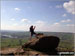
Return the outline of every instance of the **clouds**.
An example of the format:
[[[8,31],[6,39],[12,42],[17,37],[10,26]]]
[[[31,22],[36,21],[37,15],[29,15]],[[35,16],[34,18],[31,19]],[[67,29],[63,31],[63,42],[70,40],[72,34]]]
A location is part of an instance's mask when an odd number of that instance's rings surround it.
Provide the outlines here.
[[[62,8],[64,6],[60,5],[56,5],[56,8]]]
[[[31,21],[25,18],[24,18],[20,20],[22,21],[20,22],[26,22],[30,23]]]
[[[60,23],[56,22],[58,23],[55,23],[51,26],[60,26]]]
[[[45,21],[41,21],[41,20],[36,21],[36,25],[35,23],[36,27],[36,30],[39,31],[46,31],[51,32],[49,31],[56,32],[73,32],[71,33],[75,32],[74,30],[75,24],[69,23],[73,21],[69,19],[64,19],[66,20],[62,20],[58,22],[56,22],[50,25],[51,24],[48,25]]]
[[[75,27],[75,24],[68,24],[65,26]]]
[[[1,29],[6,30],[14,30],[12,29],[16,30],[23,31],[28,31],[29,30],[29,26],[31,25],[26,24],[28,25],[24,24],[26,25],[17,25],[16,23],[14,24],[12,25],[14,26],[10,25],[12,26],[8,25],[3,25],[2,24]]]
[[[13,21],[16,20],[14,19],[16,18],[13,18],[9,20]]]
[[[35,22],[39,24],[44,24],[46,22],[39,20]]]
[[[10,27],[9,25],[5,26],[2,26],[3,30],[4,29],[14,30],[12,29],[16,30],[29,31],[29,27],[32,25],[36,26],[36,29],[34,30],[39,31],[46,31],[51,32],[49,31],[56,32],[74,32],[74,29],[75,25],[73,24],[68,24],[73,21],[71,19],[67,19],[61,20],[58,22],[54,22],[54,23],[50,25],[51,24],[46,23],[46,21],[40,20],[35,21],[33,22],[32,20],[30,24],[27,23],[29,20],[25,18],[22,19],[18,22],[26,22],[23,24],[17,23],[13,23]],[[67,23],[65,25],[62,23]],[[28,24],[25,24],[26,23]]]
[[[65,2],[63,5],[63,6],[67,11],[68,13],[75,14],[75,6],[74,8],[75,4],[75,1],[68,1],[70,2]]]
[[[14,8],[15,11],[20,11],[22,9],[18,8]]]
[[[75,30],[74,28],[75,24],[74,26],[70,25],[66,26],[68,25],[63,26],[61,23],[60,26],[50,26],[49,30],[47,31],[59,32],[68,32],[75,33]]]
[[[35,25],[41,28],[45,26],[46,24],[46,22],[41,20],[39,20],[35,22]]]
[[[61,15],[64,17],[65,17],[68,15],[66,14]]]
[[[35,25],[40,26],[38,27],[42,27],[47,23],[45,21],[39,20],[35,22]]]
[[[29,19],[23,18],[18,22],[23,22],[28,23],[26,22],[30,23],[32,21],[27,20]],[[13,18],[9,20],[14,21],[18,20],[16,21],[20,20],[18,19]]]
[[[73,28],[75,28],[75,24],[71,23],[69,23],[73,21],[69,19],[64,19],[66,20],[62,20],[58,22],[54,23],[49,27],[48,31],[59,32],[70,32],[75,33],[75,29]]]
[[[3,6],[0,6],[4,8],[1,10],[5,9],[5,13],[2,13],[1,18],[2,16],[2,22],[0,22],[6,25],[3,25],[7,27],[4,27],[4,28],[16,30],[29,30],[29,27],[32,25],[36,26],[36,30],[39,31],[58,31],[56,32],[61,31],[62,31],[62,28],[64,32],[65,31],[67,30],[66,27],[70,29],[71,30],[73,29],[68,27],[73,27],[74,26],[73,21],[74,21],[72,17],[74,15],[70,15],[70,13],[73,14],[74,14],[73,9],[74,9],[73,6],[74,3],[71,1],[66,1],[68,2],[63,1],[57,2],[59,1],[50,2],[52,1],[41,3],[43,2],[38,3],[40,2],[36,3],[38,2],[33,3],[33,2],[24,3],[19,1],[17,2],[13,1],[15,2],[10,2],[11,3],[7,2],[9,3],[6,2]],[[14,5],[12,4],[14,3]],[[67,11],[68,13],[66,13]]]
[[[17,26],[19,24],[15,23],[14,22],[13,26]]]
[[[52,26],[60,26],[62,24],[63,27],[64,23],[63,25],[64,22],[66,27],[66,24],[68,24],[72,22],[72,20],[70,19],[65,19],[63,20],[62,20],[53,24]]]
[[[29,20],[24,18],[20,21],[23,22],[27,22]]]
[[[60,4],[53,6],[49,6],[49,8],[59,8],[57,9],[62,8],[64,7]]]
[[[73,21],[71,19],[67,19],[65,20],[61,20],[62,23],[68,23]]]

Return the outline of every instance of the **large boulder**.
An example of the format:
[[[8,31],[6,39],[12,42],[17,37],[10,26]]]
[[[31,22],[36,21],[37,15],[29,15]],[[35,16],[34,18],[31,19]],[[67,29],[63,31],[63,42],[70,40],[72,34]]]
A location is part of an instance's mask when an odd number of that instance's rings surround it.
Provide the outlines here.
[[[58,46],[60,39],[58,37],[54,36],[44,36],[38,39],[34,38],[36,39],[33,39],[27,43],[22,46],[24,48],[30,48],[38,51],[43,52],[50,55],[56,55],[57,54],[57,50],[56,49]]]

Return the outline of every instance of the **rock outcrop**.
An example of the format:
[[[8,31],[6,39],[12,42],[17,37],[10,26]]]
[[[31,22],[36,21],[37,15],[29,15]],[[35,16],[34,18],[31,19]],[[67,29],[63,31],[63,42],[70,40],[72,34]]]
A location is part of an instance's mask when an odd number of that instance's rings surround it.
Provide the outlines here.
[[[40,52],[48,55],[57,55],[58,53],[56,49],[58,46],[60,39],[58,37],[54,36],[43,36],[41,37],[37,38],[39,39],[35,38],[26,43],[22,46],[23,49],[27,48],[31,48],[32,49]],[[25,51],[25,50],[24,49],[24,51]]]
[[[20,56],[20,55],[22,56],[22,55],[37,55],[37,56],[40,55],[40,56],[43,56],[43,55],[58,55],[58,50],[56,49],[58,46],[59,45],[60,39],[57,37],[56,36],[45,36],[43,34],[38,34],[37,38],[34,38],[32,40],[30,40],[26,43],[24,45],[22,45],[22,47],[21,46],[16,49],[15,49],[16,50],[9,53],[4,53],[5,52],[1,53],[1,55],[14,55],[14,56]],[[13,50],[14,50],[14,49]]]

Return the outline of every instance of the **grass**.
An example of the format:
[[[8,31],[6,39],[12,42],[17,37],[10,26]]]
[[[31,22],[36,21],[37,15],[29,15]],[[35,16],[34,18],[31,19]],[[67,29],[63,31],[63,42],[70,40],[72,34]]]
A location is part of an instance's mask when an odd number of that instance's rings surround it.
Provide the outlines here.
[[[1,38],[1,41],[0,46],[1,44],[0,48],[11,47],[15,47],[20,46],[27,42],[27,41],[29,41],[24,38]]]
[[[1,38],[1,41],[0,46],[1,44],[0,48],[14,48],[20,46],[21,46],[28,41],[29,40],[27,40],[24,38]],[[65,51],[73,51],[74,49],[74,44],[72,40],[71,42],[71,38],[70,40],[66,41],[68,40],[61,40],[58,47],[60,49],[58,50]]]

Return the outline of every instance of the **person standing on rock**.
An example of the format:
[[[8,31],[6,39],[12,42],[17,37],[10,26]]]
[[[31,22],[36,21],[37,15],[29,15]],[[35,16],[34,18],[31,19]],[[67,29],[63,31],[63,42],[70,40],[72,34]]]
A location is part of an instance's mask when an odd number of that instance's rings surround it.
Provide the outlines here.
[[[32,25],[30,28],[30,31],[31,35],[30,39],[32,39],[32,36],[37,34],[34,32],[34,31],[36,27]]]

